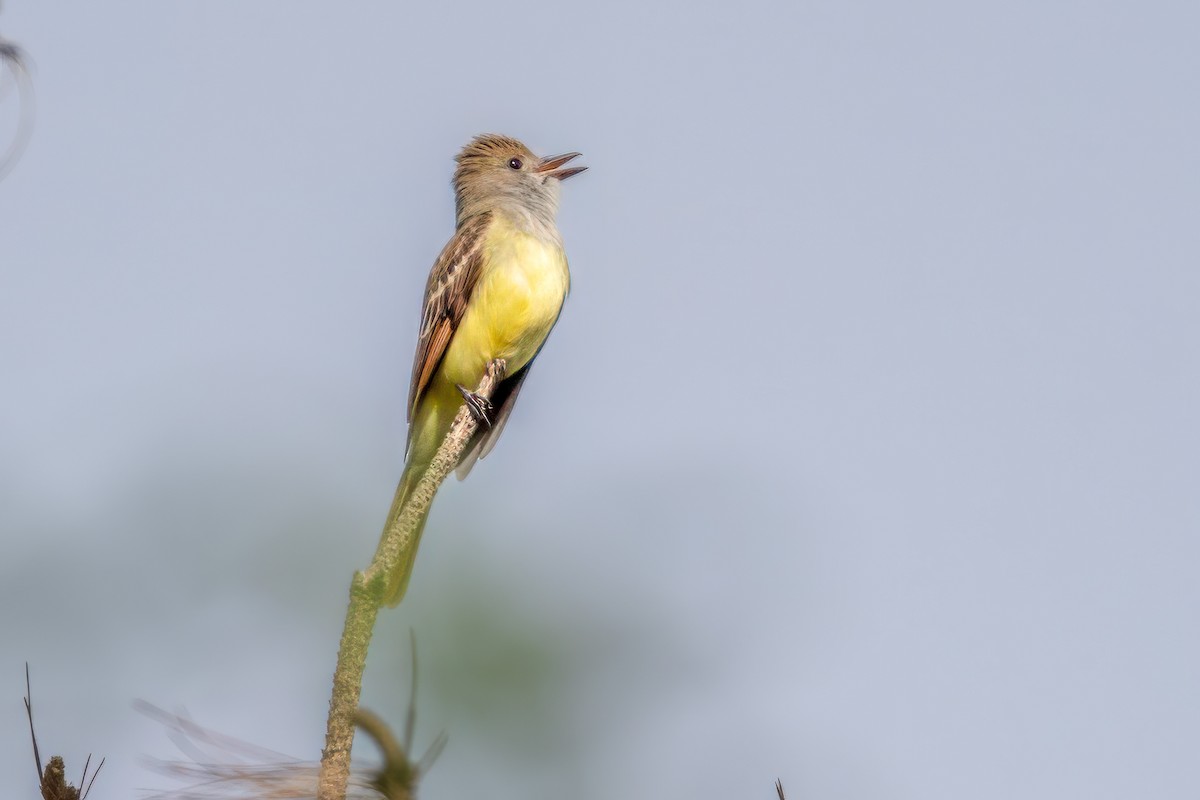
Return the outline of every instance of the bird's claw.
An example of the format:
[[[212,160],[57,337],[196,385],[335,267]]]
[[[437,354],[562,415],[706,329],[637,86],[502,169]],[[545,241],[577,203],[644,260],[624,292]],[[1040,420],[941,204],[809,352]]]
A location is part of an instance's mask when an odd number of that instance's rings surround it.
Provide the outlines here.
[[[490,427],[491,423],[490,415],[494,408],[493,404],[486,398],[468,389],[460,384],[456,384],[470,412],[478,423]]]

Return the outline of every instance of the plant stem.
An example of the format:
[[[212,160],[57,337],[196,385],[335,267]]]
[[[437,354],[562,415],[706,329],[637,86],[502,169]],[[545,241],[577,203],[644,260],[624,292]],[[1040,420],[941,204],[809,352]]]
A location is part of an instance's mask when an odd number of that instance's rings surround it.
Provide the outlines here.
[[[317,800],[345,800],[350,771],[350,753],[355,731],[355,714],[359,702],[366,659],[375,623],[389,576],[416,542],[414,534],[441,484],[459,462],[467,445],[477,430],[479,424],[464,402],[436,454],[400,513],[385,531],[372,562],[365,571],[356,572],[352,579],[349,603],[335,670],[326,737],[318,780]],[[505,371],[503,361],[492,361],[474,394],[489,400]]]

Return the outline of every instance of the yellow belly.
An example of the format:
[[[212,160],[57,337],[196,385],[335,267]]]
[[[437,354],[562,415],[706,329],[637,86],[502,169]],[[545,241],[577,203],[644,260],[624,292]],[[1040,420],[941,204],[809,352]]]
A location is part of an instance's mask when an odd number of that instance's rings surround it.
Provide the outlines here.
[[[513,375],[536,355],[556,321],[569,287],[569,274],[564,253],[556,243],[546,243],[500,220],[488,231],[482,270],[467,308],[424,395],[414,412],[409,454],[410,466],[429,463],[463,401],[456,384],[473,390],[479,383],[489,362],[498,358],[506,359],[507,375]]]
[[[487,364],[493,359],[502,358],[507,361],[507,374],[511,375],[526,365],[540,349],[557,319],[569,287],[569,274],[564,253],[556,243],[547,243],[512,226],[504,220],[498,220],[487,234],[482,271],[467,309],[447,349],[441,371],[446,380],[472,388],[477,385]]]

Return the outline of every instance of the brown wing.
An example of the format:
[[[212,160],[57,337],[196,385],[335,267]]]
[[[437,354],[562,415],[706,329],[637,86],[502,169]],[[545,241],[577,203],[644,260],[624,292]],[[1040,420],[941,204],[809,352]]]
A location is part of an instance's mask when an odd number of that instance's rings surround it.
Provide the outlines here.
[[[431,380],[465,311],[482,267],[482,245],[483,235],[491,218],[491,214],[484,214],[473,218],[465,223],[445,247],[431,270],[425,293],[421,325],[413,366],[408,406],[407,419],[411,422],[416,408]]]

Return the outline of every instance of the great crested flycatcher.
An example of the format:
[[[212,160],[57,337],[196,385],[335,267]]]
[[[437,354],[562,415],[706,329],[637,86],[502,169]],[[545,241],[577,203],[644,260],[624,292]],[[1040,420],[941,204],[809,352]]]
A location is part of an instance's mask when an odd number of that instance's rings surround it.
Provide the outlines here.
[[[574,153],[539,159],[517,139],[487,133],[475,138],[460,151],[453,179],[457,212],[456,231],[430,270],[409,391],[407,461],[384,531],[396,520],[448,432],[460,407],[467,401],[482,423],[467,447],[456,471],[461,480],[477,461],[491,451],[502,432],[530,367],[556,322],[569,289],[569,268],[556,222],[561,181],[587,169],[563,166],[580,154]],[[404,560],[389,578],[386,604],[396,606],[406,591],[425,519],[421,519]],[[487,403],[471,393],[492,364],[498,360],[504,363],[504,376]]]

